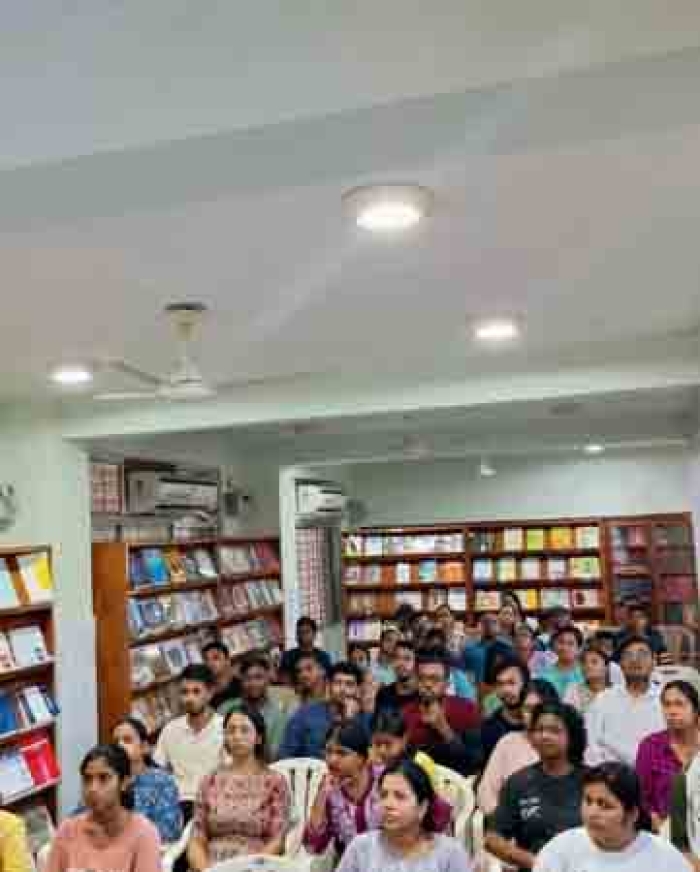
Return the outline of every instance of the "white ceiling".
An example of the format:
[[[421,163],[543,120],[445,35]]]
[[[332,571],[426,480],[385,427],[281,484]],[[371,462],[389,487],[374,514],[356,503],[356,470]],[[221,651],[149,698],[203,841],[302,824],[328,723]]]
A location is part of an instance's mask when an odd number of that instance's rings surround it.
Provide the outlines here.
[[[689,0],[578,4],[440,1],[429,8],[417,2],[306,3],[302,14],[282,3],[101,2],[61,4],[14,4],[0,38],[0,103],[4,110],[0,149],[0,256],[3,315],[0,325],[0,397],[45,397],[47,371],[54,363],[98,355],[122,357],[165,374],[174,352],[158,312],[171,299],[200,298],[213,310],[198,350],[205,373],[218,380],[319,372],[415,375],[416,380],[443,374],[470,379],[490,372],[515,373],[535,364],[555,370],[572,357],[602,361],[649,338],[686,335],[700,324],[697,241],[700,224],[700,101],[700,6]],[[392,241],[362,238],[342,219],[339,195],[355,182],[412,178],[436,189],[435,217],[409,238]],[[464,342],[467,315],[516,312],[527,326],[524,340],[516,350],[488,355]],[[104,387],[129,386],[112,378]]]

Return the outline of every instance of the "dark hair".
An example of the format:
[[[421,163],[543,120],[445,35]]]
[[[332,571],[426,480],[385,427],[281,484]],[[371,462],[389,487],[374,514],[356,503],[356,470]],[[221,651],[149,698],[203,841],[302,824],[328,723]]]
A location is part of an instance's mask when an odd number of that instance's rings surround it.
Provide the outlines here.
[[[693,709],[696,715],[700,715],[700,696],[696,688],[689,682],[682,680],[673,680],[664,685],[661,692],[662,701],[666,693],[670,690],[675,690],[684,696]]]
[[[492,669],[493,683],[496,682],[500,674],[509,669],[515,669],[520,673],[524,687],[527,687],[531,678],[529,668],[519,660],[513,657],[510,657],[501,661]]]
[[[117,728],[124,725],[128,726],[135,732],[142,743],[149,744],[149,735],[148,730],[142,721],[132,716],[125,716],[116,723],[112,732],[116,731]],[[150,752],[144,754],[144,763],[149,768],[156,768],[156,764]],[[118,744],[116,741],[114,744]]]
[[[434,610],[434,614],[438,615],[437,614],[442,611],[446,611],[453,615],[453,611],[447,602],[442,602],[436,606]]]
[[[541,704],[556,703],[560,702],[560,697],[555,687],[547,680],[539,678],[532,679],[527,686],[523,695],[523,702],[529,693],[536,693],[540,699]]]
[[[641,603],[637,601],[631,601],[626,606],[628,612],[640,612],[650,621],[649,611],[646,606]]]
[[[413,642],[408,639],[402,638],[397,642],[396,649],[401,648],[405,650],[408,650],[415,654],[415,646]]]
[[[352,656],[353,652],[360,651],[366,655],[369,656],[367,651],[365,647],[362,643],[357,642],[353,642],[348,645],[348,657]]]
[[[586,732],[583,719],[577,710],[572,706],[562,702],[547,702],[539,705],[532,714],[531,728],[532,730],[540,718],[546,715],[557,717],[564,724],[568,737],[568,746],[567,755],[570,763],[578,766],[582,763],[587,741]]]
[[[321,656],[320,652],[314,649],[315,650],[300,652],[294,666],[294,672],[297,673],[300,665],[304,660],[313,660],[326,674],[326,666]]]
[[[396,635],[401,636],[401,631],[397,627],[393,626],[387,626],[381,631],[380,638],[380,644],[384,641],[387,636],[392,635]]]
[[[241,659],[240,666],[240,674],[242,675],[251,669],[257,667],[268,671],[272,668],[268,657],[264,654],[260,652],[249,652]]]
[[[348,661],[342,661],[332,665],[329,675],[331,682],[338,674],[351,676],[356,680],[358,685],[361,685],[363,680],[363,675],[361,670],[354,664]]]
[[[523,621],[524,615],[522,603],[515,592],[509,591],[505,591],[502,595],[500,609],[499,607],[499,612],[506,606],[512,607],[516,612],[521,621]]]
[[[379,783],[380,790],[386,778],[390,775],[400,775],[406,780],[415,796],[418,804],[427,803],[427,809],[421,825],[425,831],[431,833],[437,831],[433,813],[433,807],[436,797],[435,791],[431,781],[425,770],[409,758],[402,758],[401,760],[388,766],[380,776]]]
[[[131,777],[131,764],[128,756],[121,746],[114,744],[99,744],[91,749],[85,756],[80,765],[80,775],[84,778],[89,764],[96,761],[103,761],[117,776],[121,785]],[[134,809],[134,796],[131,787],[121,787],[120,794],[120,803],[122,807],[130,811]]]
[[[202,648],[202,654],[203,656],[212,651],[216,651],[222,653],[225,657],[230,657],[230,653],[226,644],[220,640],[216,640],[208,643]]]
[[[581,653],[581,663],[587,655],[594,654],[601,658],[604,662],[606,670],[606,684],[611,685],[610,664],[610,658],[595,641],[585,645]]]
[[[597,631],[596,631],[593,637],[594,641],[614,641],[616,636],[615,631],[602,629]]]
[[[526,633],[529,635],[532,640],[536,640],[537,635],[536,631],[527,622],[523,622],[514,627],[514,636],[519,634]]]
[[[190,664],[181,671],[179,678],[180,682],[188,681],[201,683],[205,685],[209,688],[213,688],[215,684],[215,678],[213,673],[209,667],[204,664]]]
[[[371,721],[370,728],[372,736],[376,734],[384,734],[396,737],[404,737],[407,733],[407,728],[405,719],[402,712],[399,708],[388,707],[380,709],[373,714]]]
[[[580,649],[584,644],[584,637],[580,629],[572,624],[570,624],[559,628],[551,635],[550,643],[553,647],[557,640],[563,635],[568,634],[574,636]]]
[[[301,616],[297,621],[296,627],[297,633],[302,627],[306,626],[310,628],[315,635],[318,631],[318,627],[315,620],[308,616]]]
[[[431,627],[425,635],[425,647],[430,648],[445,649],[447,644],[447,638],[445,633],[440,627]]]
[[[438,664],[442,666],[446,680],[448,680],[450,675],[450,664],[443,649],[429,649],[421,651],[417,659],[417,670],[421,666]]]
[[[325,745],[333,743],[343,748],[351,751],[366,759],[369,755],[370,737],[365,725],[359,718],[354,718],[347,722],[336,724],[331,727],[326,735],[325,741]]]
[[[615,659],[620,660],[627,649],[634,645],[642,645],[647,648],[653,657],[654,654],[653,647],[649,639],[640,635],[632,635],[623,639],[617,648],[615,654]]]
[[[244,703],[240,703],[229,710],[224,717],[223,726],[225,729],[232,715],[243,715],[252,723],[258,738],[260,741],[255,743],[254,754],[259,761],[266,762],[268,758],[267,743],[267,732],[265,720],[263,716],[259,711]]]
[[[608,762],[587,770],[583,777],[583,786],[598,784],[605,786],[616,798],[626,812],[637,811],[637,819],[635,824],[636,830],[651,830],[651,821],[648,813],[644,810],[640,783],[637,774],[630,766],[617,762]]]

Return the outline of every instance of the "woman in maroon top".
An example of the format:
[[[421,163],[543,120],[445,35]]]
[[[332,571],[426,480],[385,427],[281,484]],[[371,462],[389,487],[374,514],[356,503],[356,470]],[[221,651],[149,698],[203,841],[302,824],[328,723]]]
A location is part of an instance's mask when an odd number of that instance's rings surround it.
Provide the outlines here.
[[[679,680],[668,683],[664,688],[661,695],[662,708],[668,729],[647,736],[640,744],[637,755],[636,768],[640,780],[645,809],[651,816],[653,827],[657,831],[669,814],[673,780],[691,761],[700,747],[700,699],[695,688],[687,682]]]

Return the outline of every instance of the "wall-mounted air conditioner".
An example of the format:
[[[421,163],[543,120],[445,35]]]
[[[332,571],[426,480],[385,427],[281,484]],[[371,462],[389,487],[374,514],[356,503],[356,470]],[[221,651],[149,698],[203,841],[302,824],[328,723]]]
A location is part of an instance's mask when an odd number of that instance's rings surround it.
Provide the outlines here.
[[[180,511],[184,512],[199,511],[214,513],[218,510],[219,494],[218,484],[213,482],[197,481],[173,476],[167,473],[152,471],[135,471],[128,474],[126,480],[127,512],[137,514],[145,514]]]
[[[296,490],[297,514],[304,519],[315,518],[341,518],[347,504],[347,497],[342,488],[330,483],[299,483]]]

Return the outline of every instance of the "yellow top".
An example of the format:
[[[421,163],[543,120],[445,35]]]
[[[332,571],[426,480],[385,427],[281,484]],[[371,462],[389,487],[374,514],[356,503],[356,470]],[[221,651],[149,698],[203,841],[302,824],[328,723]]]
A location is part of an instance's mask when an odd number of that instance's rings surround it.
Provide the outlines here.
[[[4,811],[0,811],[0,872],[33,872],[34,866],[27,844],[25,825],[21,818]]]

